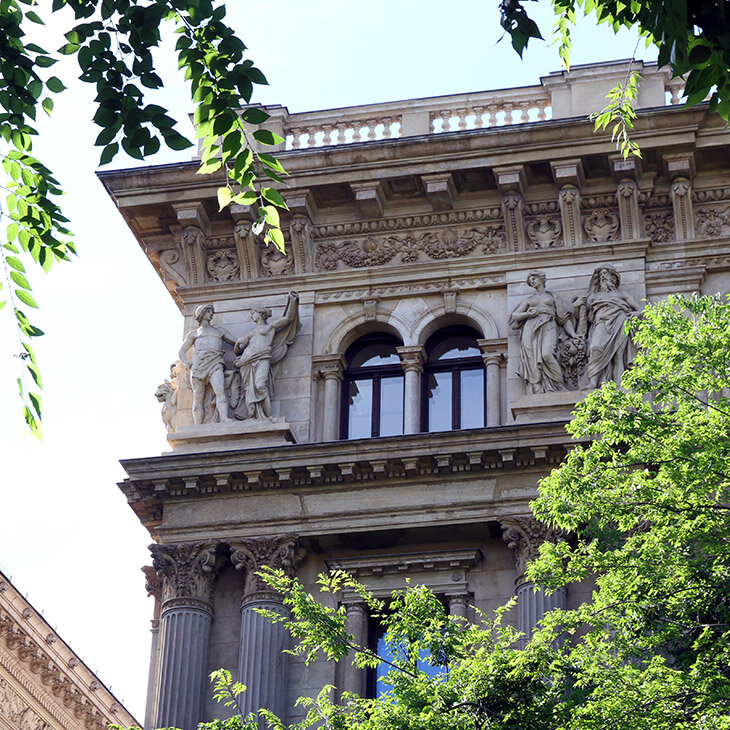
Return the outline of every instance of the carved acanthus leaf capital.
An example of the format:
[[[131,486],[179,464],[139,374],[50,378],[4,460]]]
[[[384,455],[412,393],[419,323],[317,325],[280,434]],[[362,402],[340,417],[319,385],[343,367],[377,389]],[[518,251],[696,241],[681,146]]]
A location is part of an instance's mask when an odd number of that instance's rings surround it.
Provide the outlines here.
[[[237,540],[229,541],[231,552],[231,563],[239,570],[245,570],[245,580],[244,595],[248,596],[255,593],[270,592],[269,588],[256,573],[264,567],[269,567],[282,570],[289,576],[293,576],[294,572],[306,555],[306,551],[298,545],[296,536],[292,535],[285,536],[254,538],[244,538]]]
[[[504,518],[500,521],[504,539],[508,547],[514,550],[518,583],[523,579],[527,564],[538,556],[540,545],[546,541],[554,543],[567,538],[568,534],[564,531],[548,527],[531,516],[519,516],[511,518]]]
[[[211,604],[213,583],[216,573],[216,553],[217,543],[213,541],[173,544],[166,545],[154,544],[149,547],[153,557],[153,568],[162,580],[162,596],[164,602],[173,599],[191,599]]]

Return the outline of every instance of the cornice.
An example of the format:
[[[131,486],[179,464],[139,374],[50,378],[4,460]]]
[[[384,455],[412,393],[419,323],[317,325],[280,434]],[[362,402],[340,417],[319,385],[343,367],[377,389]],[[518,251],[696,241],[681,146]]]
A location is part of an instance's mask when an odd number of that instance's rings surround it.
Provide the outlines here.
[[[105,730],[108,724],[139,725],[134,718],[85,664],[77,656],[12,584],[7,577],[0,573],[0,664],[61,726],[70,730],[79,730],[79,720],[87,730]]]
[[[220,494],[243,494],[268,490],[295,492],[316,489],[336,491],[416,483],[431,475],[451,476],[485,474],[527,469],[560,463],[572,443],[561,422],[500,427],[337,442],[287,445],[273,451],[265,448],[191,454],[169,454],[144,459],[126,460],[121,463],[129,477],[118,485],[142,523],[154,534],[161,525],[164,504],[169,501],[192,500]]]

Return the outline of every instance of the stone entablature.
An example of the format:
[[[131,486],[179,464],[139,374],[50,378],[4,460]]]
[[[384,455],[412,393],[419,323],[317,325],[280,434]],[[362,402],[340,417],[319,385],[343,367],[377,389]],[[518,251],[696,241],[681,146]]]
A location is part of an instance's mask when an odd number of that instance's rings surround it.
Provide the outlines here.
[[[139,725],[134,718],[80,659],[15,587],[6,576],[0,573],[0,721],[4,720],[17,730],[104,730],[111,723],[127,726]]]

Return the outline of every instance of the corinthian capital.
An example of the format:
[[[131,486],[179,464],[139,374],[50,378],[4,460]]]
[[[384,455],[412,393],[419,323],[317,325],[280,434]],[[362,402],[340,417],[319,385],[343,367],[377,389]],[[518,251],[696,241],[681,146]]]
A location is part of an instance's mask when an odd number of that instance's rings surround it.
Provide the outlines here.
[[[517,574],[517,583],[522,581],[526,570],[527,564],[538,556],[540,545],[545,541],[554,543],[567,537],[567,533],[562,530],[553,529],[539,522],[533,516],[519,516],[511,518],[505,518],[500,520],[504,539],[510,549],[514,550]]]
[[[305,556],[305,550],[297,546],[297,537],[292,535],[273,537],[249,538],[229,541],[231,552],[231,563],[239,570],[245,570],[245,582],[244,595],[247,596],[255,593],[270,592],[267,586],[255,573],[265,566],[284,570],[288,576],[292,576],[296,568],[301,562]]]
[[[162,579],[162,594],[163,602],[174,600],[183,603],[191,602],[209,605],[212,601],[212,587],[216,572],[216,553],[217,543],[212,541],[205,542],[172,544],[154,544],[149,547],[153,558],[153,568]]]

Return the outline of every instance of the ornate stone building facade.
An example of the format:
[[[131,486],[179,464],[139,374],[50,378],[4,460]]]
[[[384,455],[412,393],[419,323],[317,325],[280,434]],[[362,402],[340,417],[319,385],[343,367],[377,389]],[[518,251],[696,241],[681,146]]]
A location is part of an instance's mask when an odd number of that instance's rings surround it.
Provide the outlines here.
[[[565,537],[544,532],[528,514],[536,484],[571,447],[563,426],[576,402],[604,380],[617,379],[631,360],[633,347],[622,326],[643,304],[675,292],[727,292],[730,287],[730,162],[726,126],[701,105],[688,109],[677,105],[682,85],[654,67],[644,67],[635,134],[644,158],[624,160],[585,116],[601,106],[602,94],[626,74],[623,64],[602,64],[549,75],[539,86],[307,113],[272,107],[270,127],[287,140],[277,154],[287,170],[284,254],[265,247],[255,233],[249,209],[233,206],[219,213],[215,193],[221,180],[196,176],[196,163],[103,173],[102,180],[185,317],[186,336],[169,376],[157,391],[172,452],[128,461],[122,490],[155,541],[147,588],[156,597],[147,726],[192,727],[222,711],[210,699],[204,676],[219,666],[231,668],[248,687],[247,708],[265,705],[294,721],[294,699],[330,683],[342,690],[373,691],[373,678],[345,663],[305,666],[281,653],[288,636],[251,610],[263,606],[281,612],[281,602],[253,574],[259,565],[281,566],[312,586],[319,571],[342,566],[383,596],[408,577],[431,587],[455,615],[472,616],[474,608],[489,612],[518,594],[513,620],[526,631],[554,605],[572,605],[586,597],[586,586],[546,596],[524,581],[524,565],[543,540]],[[378,630],[355,595],[341,595],[351,630],[363,642],[377,642]]]
[[[139,724],[133,717],[58,635],[4,574],[0,573],[0,730],[104,730],[112,723],[130,727]]]

